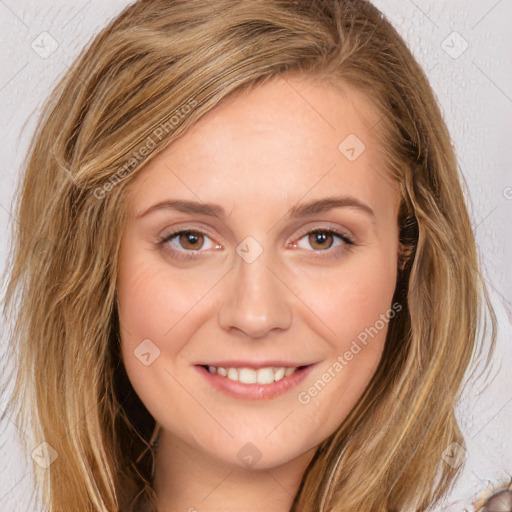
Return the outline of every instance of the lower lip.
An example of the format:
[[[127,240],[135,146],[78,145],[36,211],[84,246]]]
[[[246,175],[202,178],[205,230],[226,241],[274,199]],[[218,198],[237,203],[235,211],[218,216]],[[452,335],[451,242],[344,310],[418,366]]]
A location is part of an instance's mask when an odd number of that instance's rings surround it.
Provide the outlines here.
[[[216,374],[211,374],[208,370],[201,366],[195,367],[211,386],[220,391],[232,397],[251,400],[270,399],[282,395],[303,381],[312,370],[315,364],[311,364],[278,381],[270,384],[247,384],[231,380],[226,377],[220,376]]]

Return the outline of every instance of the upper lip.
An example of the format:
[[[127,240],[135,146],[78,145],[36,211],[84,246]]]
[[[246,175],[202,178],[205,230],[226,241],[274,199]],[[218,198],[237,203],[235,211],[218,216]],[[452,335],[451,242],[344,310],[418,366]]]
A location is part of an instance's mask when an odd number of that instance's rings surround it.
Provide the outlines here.
[[[279,360],[273,360],[259,361],[249,360],[241,361],[230,360],[224,361],[202,363],[197,364],[200,366],[210,366],[228,368],[250,368],[257,369],[267,367],[285,367],[296,368],[304,366],[308,366],[314,363],[302,363],[290,362]]]

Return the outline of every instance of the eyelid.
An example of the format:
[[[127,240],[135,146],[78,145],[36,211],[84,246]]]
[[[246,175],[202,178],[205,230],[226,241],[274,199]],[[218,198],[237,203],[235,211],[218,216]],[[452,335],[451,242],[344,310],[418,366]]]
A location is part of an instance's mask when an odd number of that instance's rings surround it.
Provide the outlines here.
[[[349,230],[345,228],[340,228],[336,226],[332,226],[329,222],[325,222],[320,225],[315,224],[312,228],[311,225],[305,227],[301,229],[297,235],[295,235],[296,238],[300,238],[304,235],[316,231],[325,231],[332,232],[340,236],[347,238],[351,242],[355,244],[355,238]]]
[[[316,260],[335,260],[342,257],[348,251],[353,251],[357,245],[353,236],[344,229],[327,225],[330,224],[325,222],[320,225],[312,226],[304,226],[295,236],[294,240],[300,241],[305,235],[317,232],[324,232],[329,233],[340,240],[340,245],[317,251],[313,250],[304,250],[315,255]],[[190,232],[205,235],[212,239],[212,243],[215,244],[215,237],[211,236],[209,231],[203,227],[199,228],[195,226],[182,226],[173,230],[169,233],[158,237],[157,247],[168,252],[173,259],[184,261],[192,261],[197,260],[202,257],[201,253],[212,251],[212,249],[206,250],[181,250],[163,247],[164,245],[175,237],[183,233]],[[292,244],[292,247],[297,248],[298,244]],[[219,248],[217,244],[214,250]]]
[[[313,231],[331,231],[350,240],[353,243],[355,243],[355,236],[347,229],[345,227],[341,228],[331,225],[332,223],[325,221],[324,222],[316,221],[301,228],[298,233],[294,235],[294,240],[303,236]],[[163,235],[157,237],[158,241],[163,241],[173,235],[186,231],[197,232],[208,236],[213,239],[217,237],[207,228],[203,227],[185,225],[176,228]],[[311,224],[315,224],[312,227]]]
[[[163,235],[158,235],[157,238],[158,241],[164,241],[170,237],[178,234],[184,232],[195,232],[206,235],[212,239],[216,238],[209,229],[202,226],[201,227],[195,226],[190,226],[186,225],[184,226],[180,226],[169,230],[168,233],[165,229]],[[192,252],[191,250],[187,252]]]

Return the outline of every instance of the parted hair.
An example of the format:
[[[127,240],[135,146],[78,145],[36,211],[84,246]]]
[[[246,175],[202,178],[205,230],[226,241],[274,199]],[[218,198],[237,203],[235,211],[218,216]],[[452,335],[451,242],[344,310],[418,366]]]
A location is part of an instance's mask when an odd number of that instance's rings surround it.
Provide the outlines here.
[[[13,321],[8,338],[16,361],[12,405],[19,425],[32,435],[29,450],[44,440],[59,455],[46,470],[34,463],[36,483],[49,511],[155,511],[153,444],[154,420],[133,391],[121,361],[116,286],[118,251],[126,215],[126,191],[145,164],[228,96],[244,93],[277,77],[305,76],[320,83],[354,88],[366,95],[380,118],[371,129],[383,147],[381,167],[400,187],[400,207],[398,215],[400,252],[394,301],[403,306],[390,322],[381,361],[356,406],[333,433],[319,445],[304,474],[292,506],[291,512],[404,512],[428,510],[446,494],[460,470],[444,462],[443,453],[453,442],[465,446],[454,410],[467,369],[482,346],[477,332],[490,313],[493,348],[497,323],[479,267],[479,259],[464,192],[465,184],[445,122],[426,76],[396,29],[374,5],[362,0],[139,0],[128,6],[88,43],[48,96],[26,156],[16,194],[4,314]]]

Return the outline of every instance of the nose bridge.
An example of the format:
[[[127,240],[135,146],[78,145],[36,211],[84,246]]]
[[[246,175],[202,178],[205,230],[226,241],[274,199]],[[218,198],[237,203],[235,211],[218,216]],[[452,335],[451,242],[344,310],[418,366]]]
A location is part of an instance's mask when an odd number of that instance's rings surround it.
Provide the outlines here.
[[[237,257],[235,261],[225,300],[219,315],[219,321],[224,329],[236,328],[252,337],[261,337],[274,328],[284,329],[288,327],[291,319],[291,314],[287,295],[289,291],[276,274],[278,265],[273,264],[273,250],[265,249],[262,244],[252,237],[247,237],[237,248]]]

